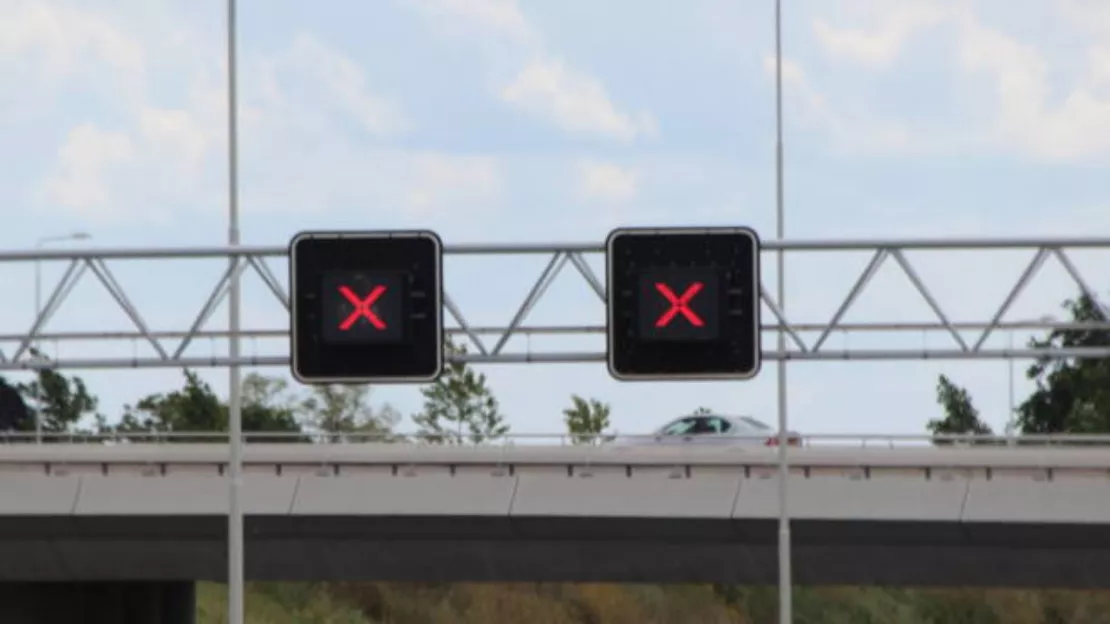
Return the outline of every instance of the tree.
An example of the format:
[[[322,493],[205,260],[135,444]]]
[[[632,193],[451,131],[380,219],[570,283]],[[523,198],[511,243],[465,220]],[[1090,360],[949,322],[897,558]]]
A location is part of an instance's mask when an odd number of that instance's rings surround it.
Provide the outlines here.
[[[1014,425],[1019,435],[1071,433],[1110,433],[1110,358],[1068,358],[1050,354],[1038,359],[1027,371],[1027,377],[1035,381],[1036,389],[1016,410]],[[1095,324],[1094,328],[1053,330],[1043,339],[1030,341],[1029,347],[1040,349],[1110,347],[1110,315],[1104,306],[1086,293],[1076,298],[1066,300],[1063,305],[1073,322]],[[958,421],[949,417],[941,421],[930,421],[930,428],[936,423]]]
[[[128,434],[143,433],[224,432],[228,430],[229,408],[195,372],[184,370],[184,387],[168,393],[156,393],[142,398],[133,406],[127,405],[119,423],[105,428],[126,438]],[[252,374],[244,379],[241,409],[243,432],[270,432],[295,433],[300,431],[292,404],[282,396],[285,389],[284,382]],[[210,437],[174,435],[173,441],[218,442]],[[262,438],[252,437],[253,441],[297,441],[298,437],[285,435]]]
[[[243,431],[251,433],[262,432],[274,432],[284,434],[296,433],[302,431],[298,420],[298,406],[294,398],[289,395],[288,382],[283,379],[267,377],[256,373],[250,373],[243,379],[241,395],[241,414]],[[307,441],[305,437],[288,435],[264,436],[253,435],[251,439],[257,442],[284,442]],[[223,405],[221,408],[225,429],[229,428],[229,406]]]
[[[0,376],[0,429],[5,432],[24,431],[34,427],[34,420],[31,412],[28,408],[24,399],[18,388],[8,383],[6,379]]]
[[[1017,426],[1023,434],[1077,433],[1110,433],[1110,358],[1071,359],[1053,356],[1044,356],[1027,369],[1027,377],[1036,381],[1036,390],[1017,409]],[[1031,341],[1030,346],[1036,348],[1110,347],[1110,328],[1053,330],[1045,339]],[[1107,325],[1109,320],[1106,309],[1089,296],[1083,295],[1076,299],[1066,301],[1063,306],[1070,314],[1072,321]]]
[[[702,406],[695,409],[692,415],[710,415],[714,413],[712,409]]]
[[[991,435],[991,429],[980,419],[978,410],[974,406],[968,393],[965,389],[954,384],[944,375],[939,375],[936,393],[937,399],[945,414],[943,418],[930,420],[927,425],[928,430],[934,435],[958,435],[962,434],[979,435]],[[935,444],[952,444],[950,440],[935,440]]]
[[[187,369],[183,371],[185,382],[182,388],[166,393],[157,393],[145,396],[133,405],[126,405],[120,422],[112,427],[113,431],[120,434],[147,433],[215,432],[226,430],[222,404],[209,385],[195,373]],[[197,438],[198,441],[216,442],[218,440]],[[176,441],[187,441],[179,436],[175,436]]]
[[[474,371],[464,362],[449,362],[439,380],[420,389],[424,399],[424,410],[412,417],[423,439],[432,443],[462,443],[465,438],[476,444],[501,437],[508,433],[509,427],[500,411],[499,403],[488,386],[485,375]],[[447,356],[452,357],[465,354],[466,348],[448,339],[446,346]]]
[[[593,444],[598,442],[611,440],[613,436],[603,436],[604,431],[610,426],[610,406],[596,399],[587,400],[577,395],[571,395],[572,406],[563,410],[565,424],[573,444]]]
[[[35,378],[28,382],[17,384],[16,387],[25,400],[32,417],[22,422],[21,429],[28,431],[35,431],[35,415],[38,414],[42,421],[42,432],[47,433],[80,432],[82,420],[91,419],[89,425],[93,426],[101,418],[98,414],[98,398],[89,392],[83,380],[78,376],[67,377],[50,368],[42,368],[37,371]],[[32,348],[31,355],[42,358],[38,352]]]
[[[392,406],[385,404],[379,409],[374,409],[369,402],[371,388],[366,385],[324,385],[313,387],[310,395],[301,402],[300,409],[308,425],[315,430],[324,432],[330,438],[346,439],[346,436],[336,434],[358,433],[377,441],[391,441],[393,429],[401,419],[400,415]]]

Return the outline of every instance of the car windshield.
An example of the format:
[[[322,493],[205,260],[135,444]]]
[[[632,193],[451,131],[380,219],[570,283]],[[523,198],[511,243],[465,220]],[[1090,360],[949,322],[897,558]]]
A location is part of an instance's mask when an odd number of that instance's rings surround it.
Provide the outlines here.
[[[695,423],[695,419],[691,418],[683,418],[667,424],[659,430],[659,433],[666,435],[681,435],[686,433],[692,429]]]
[[[744,424],[748,425],[755,429],[760,430],[766,431],[771,430],[771,427],[762,422],[750,417],[744,416],[740,416],[737,420]]]

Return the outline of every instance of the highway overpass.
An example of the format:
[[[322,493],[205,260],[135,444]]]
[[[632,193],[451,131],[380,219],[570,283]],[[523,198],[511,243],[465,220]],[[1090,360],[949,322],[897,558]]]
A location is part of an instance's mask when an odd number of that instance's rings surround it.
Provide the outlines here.
[[[255,580],[574,581],[772,583],[776,580],[775,550],[777,509],[774,448],[685,448],[613,449],[564,447],[449,448],[406,445],[322,445],[276,444],[245,447],[245,496],[248,577]],[[796,582],[803,584],[1110,587],[1110,454],[1105,449],[1024,448],[879,449],[805,448],[794,451],[791,491]],[[48,445],[0,446],[0,581],[166,581],[223,578],[226,572],[226,445]]]

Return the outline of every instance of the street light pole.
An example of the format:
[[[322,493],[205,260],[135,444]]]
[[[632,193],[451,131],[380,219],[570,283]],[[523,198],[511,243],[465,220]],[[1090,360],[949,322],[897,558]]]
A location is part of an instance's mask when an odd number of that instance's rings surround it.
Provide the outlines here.
[[[41,259],[36,259],[34,263],[34,290],[35,312],[35,322],[39,321],[43,313],[41,300],[42,282]],[[91,239],[91,235],[85,232],[74,232],[66,235],[41,237],[36,241],[35,249],[41,249],[47,244],[57,242],[85,240]],[[42,444],[42,411],[36,404],[35,415],[35,439],[37,444]],[[36,338],[34,346],[35,352],[34,357],[41,357],[41,342]],[[39,334],[43,328],[39,326]],[[36,401],[41,397],[36,396]]]
[[[785,359],[780,359],[777,366],[778,422],[778,491],[779,513],[778,548],[779,588],[779,624],[792,624],[792,592],[791,537],[788,496],[789,465],[788,461],[787,368]],[[782,0],[775,0],[775,97],[776,145],[776,238],[783,241],[785,232],[784,195],[784,154],[782,96]],[[783,250],[777,251],[777,295],[779,307],[785,315],[785,262]],[[786,350],[785,332],[780,326],[777,336],[777,348],[780,353]]]
[[[228,624],[243,624],[245,616],[244,585],[245,581],[244,524],[241,502],[242,472],[241,371],[238,363],[229,366],[229,449],[228,578],[229,595],[228,606]],[[239,246],[238,131],[236,29],[236,0],[227,0],[227,82],[228,166],[228,242],[231,247]],[[240,311],[241,297],[238,264],[242,259],[232,255],[229,296],[229,357],[236,362],[240,355]]]

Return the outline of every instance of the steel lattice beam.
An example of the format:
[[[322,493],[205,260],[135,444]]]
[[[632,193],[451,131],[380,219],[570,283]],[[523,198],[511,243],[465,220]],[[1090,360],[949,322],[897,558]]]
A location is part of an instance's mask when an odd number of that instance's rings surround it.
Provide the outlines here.
[[[1081,358],[1110,357],[1110,346],[1080,349],[986,349],[986,342],[996,330],[1110,329],[1110,323],[1007,322],[1002,319],[1048,259],[1056,259],[1080,290],[1097,302],[1098,297],[1067,254],[1072,249],[1110,250],[1110,238],[1072,238],[1064,239],[882,240],[765,241],[764,250],[798,253],[870,252],[872,256],[829,320],[803,322],[785,315],[766,287],[761,296],[767,312],[764,331],[785,331],[789,348],[763,354],[767,360],[812,361],[1029,358],[1047,355]],[[211,316],[226,297],[233,272],[256,275],[279,304],[288,309],[289,297],[285,284],[271,269],[267,260],[286,257],[286,247],[45,250],[0,252],[0,264],[52,260],[69,262],[40,313],[26,330],[0,328],[0,344],[12,347],[0,353],[0,370],[36,369],[45,362],[32,356],[32,345],[44,340],[53,344],[76,341],[146,341],[155,353],[150,357],[59,358],[48,363],[54,368],[221,367],[236,363],[249,366],[284,366],[289,363],[286,355],[251,356],[232,360],[225,356],[198,357],[189,354],[189,347],[198,339],[226,339],[230,332],[204,329]],[[450,256],[547,255],[548,261],[505,327],[473,326],[446,287],[445,312],[456,326],[448,331],[465,338],[474,348],[460,360],[477,363],[564,362],[602,362],[603,352],[555,353],[513,352],[505,350],[514,335],[604,334],[603,325],[529,326],[524,322],[555,280],[569,264],[596,296],[601,314],[607,289],[585,258],[604,253],[600,244],[449,245],[444,251]],[[953,322],[908,258],[906,251],[979,251],[1026,250],[1032,255],[1029,263],[992,315],[981,322]],[[195,259],[228,259],[236,255],[244,260],[223,272],[187,327],[152,329],[108,266],[108,262]],[[936,320],[910,323],[883,322],[848,323],[843,320],[878,272],[887,263],[900,269]],[[44,330],[76,285],[91,273],[134,325],[130,331],[76,332],[49,332]],[[952,338],[950,346],[909,349],[830,349],[828,339],[835,332],[875,332],[941,332]],[[284,339],[286,329],[263,328],[240,331],[241,338]],[[966,341],[960,331],[978,331],[976,340]]]

